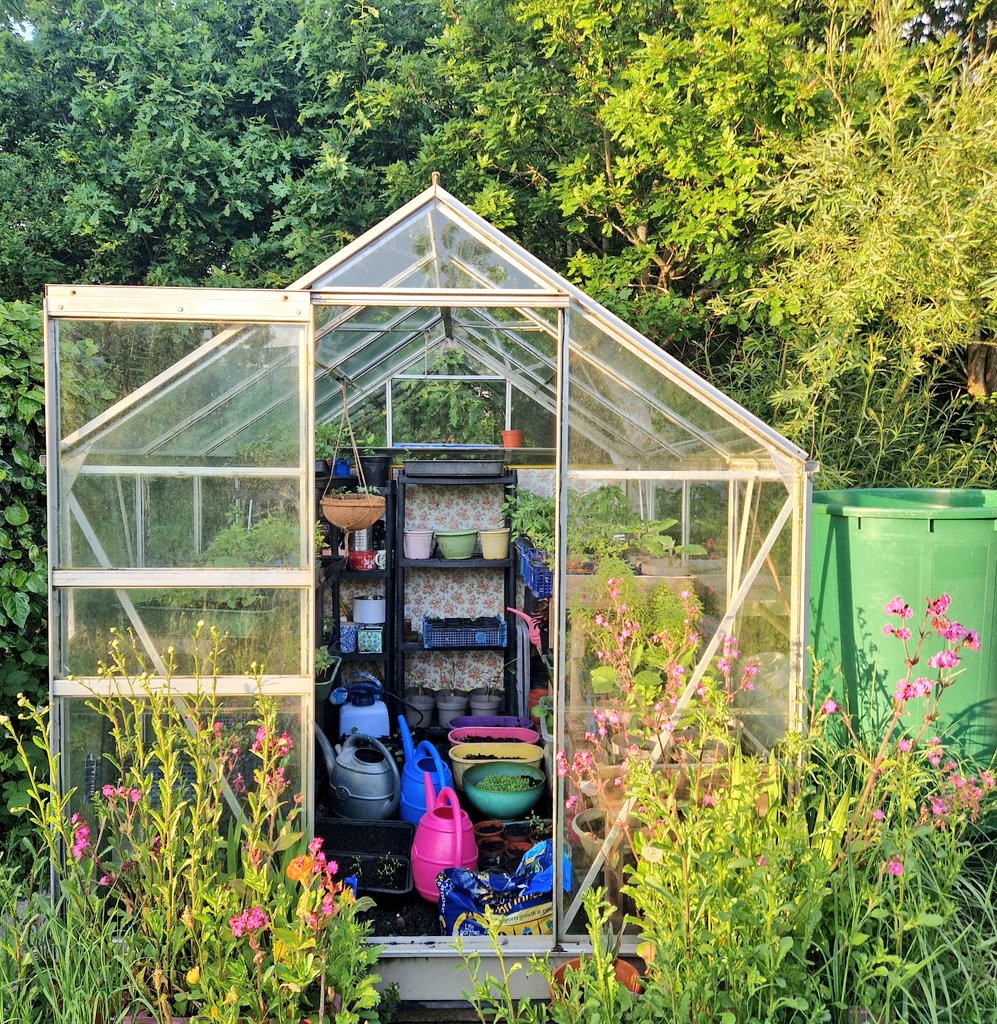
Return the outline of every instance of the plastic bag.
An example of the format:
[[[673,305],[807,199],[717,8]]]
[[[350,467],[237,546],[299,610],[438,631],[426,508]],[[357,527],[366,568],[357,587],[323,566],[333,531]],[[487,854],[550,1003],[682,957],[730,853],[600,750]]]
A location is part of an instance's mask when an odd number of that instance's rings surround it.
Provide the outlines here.
[[[553,841],[547,840],[537,844],[525,853],[518,867],[512,874],[486,872],[476,873],[463,868],[447,868],[436,877],[440,893],[440,920],[444,934],[468,936],[484,935],[484,911],[489,907],[504,919],[500,935],[528,935],[551,934],[553,923]],[[565,892],[571,889],[571,863],[565,852],[562,873]]]

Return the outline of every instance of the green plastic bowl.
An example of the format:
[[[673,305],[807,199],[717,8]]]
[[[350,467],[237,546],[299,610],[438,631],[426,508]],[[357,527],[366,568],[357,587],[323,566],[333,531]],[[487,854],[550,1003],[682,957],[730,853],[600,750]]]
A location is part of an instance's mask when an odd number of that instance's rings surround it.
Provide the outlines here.
[[[436,536],[439,550],[444,559],[467,559],[473,556],[477,538],[477,530],[436,530]]]
[[[504,820],[513,820],[523,817],[537,802],[544,790],[545,773],[541,768],[521,762],[489,761],[469,766],[463,774],[463,790],[467,798],[476,809],[489,817]],[[528,776],[536,781],[536,785],[527,790],[512,792],[495,791],[480,788],[479,783],[494,775],[509,776]]]

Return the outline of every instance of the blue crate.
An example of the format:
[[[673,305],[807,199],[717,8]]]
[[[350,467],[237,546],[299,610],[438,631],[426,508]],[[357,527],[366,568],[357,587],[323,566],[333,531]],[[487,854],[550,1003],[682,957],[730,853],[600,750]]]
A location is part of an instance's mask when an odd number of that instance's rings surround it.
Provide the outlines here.
[[[422,626],[423,646],[428,649],[455,647],[505,647],[507,640],[507,624],[501,616],[496,615],[494,624],[487,627],[479,626],[470,626],[444,625],[438,620],[433,619],[427,614],[423,615]]]
[[[547,563],[548,554],[533,547],[520,542],[518,546],[520,574],[526,587],[539,599],[548,598],[552,595],[553,587],[553,574]]]

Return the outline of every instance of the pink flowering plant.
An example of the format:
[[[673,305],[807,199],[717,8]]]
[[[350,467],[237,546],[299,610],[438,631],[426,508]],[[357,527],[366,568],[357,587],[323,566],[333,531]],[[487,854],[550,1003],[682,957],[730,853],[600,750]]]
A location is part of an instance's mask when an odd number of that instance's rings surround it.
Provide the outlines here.
[[[165,1021],[174,1016],[217,1021],[298,1021],[310,1013],[314,1022],[376,1020],[376,977],[369,972],[378,952],[365,945],[366,929],[357,916],[371,904],[334,880],[336,866],[325,859],[319,839],[307,847],[300,828],[301,796],[296,790],[296,745],[289,719],[261,692],[262,670],[254,664],[255,699],[216,696],[217,665],[223,638],[212,630],[212,648],[205,662],[196,662],[194,688],[182,691],[173,687],[172,651],[165,654],[166,677],[158,680],[145,666],[134,644],[114,636],[99,672],[104,686],[86,702],[94,722],[107,736],[102,777],[88,806],[77,792],[55,786],[61,766],[49,743],[47,712],[21,699],[22,718],[35,726],[34,743],[45,752],[48,777],[31,770],[23,741],[7,721],[29,773],[30,799],[26,809],[59,876],[69,912],[80,929],[114,935],[112,954],[128,950],[132,991],[117,994],[122,1005],[145,1006]]]
[[[964,765],[940,728],[939,705],[947,691],[959,685],[960,662],[980,648],[978,635],[951,617],[949,597],[927,599],[919,623],[912,608],[898,599],[885,606],[889,641],[904,645],[906,672],[884,694],[889,710],[874,735],[855,724],[873,717],[866,708],[846,709],[838,696],[824,692],[815,698],[807,733],[791,733],[767,755],[750,755],[733,745],[718,765],[694,770],[691,788],[680,793],[667,771],[645,759],[632,759],[623,782],[629,812],[626,828],[634,857],[625,891],[648,964],[644,996],[651,1019],[758,1023],[850,1020],[849,1013],[883,1021],[997,1020],[997,993],[987,979],[997,970],[997,925],[991,899],[997,881],[977,826],[992,806],[996,782],[990,769]]]
[[[691,667],[702,640],[699,631],[700,608],[694,595],[687,590],[676,595],[664,584],[644,595],[629,568],[619,563],[610,567],[612,574],[596,581],[596,599],[580,618],[595,664],[589,671],[594,705],[581,728],[574,730],[571,752],[557,752],[557,773],[568,782],[567,809],[576,812],[585,806],[614,811],[628,798],[628,779],[637,762],[654,762],[664,785],[671,788],[673,798],[683,796],[691,789],[706,799],[719,762],[738,742],[742,714],[737,702],[754,690],[759,663],[742,657],[736,637],[726,635],[713,665],[688,693]]]

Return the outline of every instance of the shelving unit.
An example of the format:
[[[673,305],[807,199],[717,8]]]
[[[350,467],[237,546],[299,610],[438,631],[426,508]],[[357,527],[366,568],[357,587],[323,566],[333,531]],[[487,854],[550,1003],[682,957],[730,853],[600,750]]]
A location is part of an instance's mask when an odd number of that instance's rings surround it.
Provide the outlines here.
[[[463,475],[439,476],[412,476],[403,472],[398,475],[396,483],[395,524],[394,548],[396,552],[394,580],[395,590],[393,634],[393,644],[395,653],[394,678],[401,692],[406,678],[406,660],[424,653],[429,654],[451,651],[515,651],[515,631],[514,618],[506,609],[515,603],[515,563],[510,545],[510,556],[503,559],[486,559],[479,557],[464,559],[411,559],[403,556],[406,521],[406,495],[410,488],[503,487],[507,496],[516,485],[516,471],[508,471],[500,475],[475,477]],[[502,645],[462,645],[426,648],[423,642],[406,639],[404,627],[407,577],[412,570],[445,570],[463,572],[502,572],[502,607],[493,609],[495,614],[501,614],[506,624],[506,642]],[[505,711],[512,706],[516,680],[515,667],[507,655],[503,665]],[[449,609],[439,608],[438,614],[445,618]]]
[[[348,665],[377,666],[385,688],[390,693],[393,689],[394,667],[393,649],[395,617],[392,610],[395,564],[395,484],[390,482],[378,487],[385,498],[384,522],[385,534],[385,568],[369,570],[339,569],[333,565],[323,565],[324,558],[318,562],[316,574],[316,637],[330,649],[330,653],[342,659],[339,681],[346,684],[350,677]],[[370,584],[385,597],[385,616],[380,653],[341,653],[340,648],[340,633],[341,597],[346,583]],[[332,525],[327,525],[331,535],[331,549],[338,552],[344,532]],[[327,476],[316,476],[316,515],[321,518],[318,508],[318,501],[328,480]],[[342,477],[335,482],[341,487],[357,486],[357,477]],[[330,616],[335,624],[331,631],[324,631],[324,620]]]

